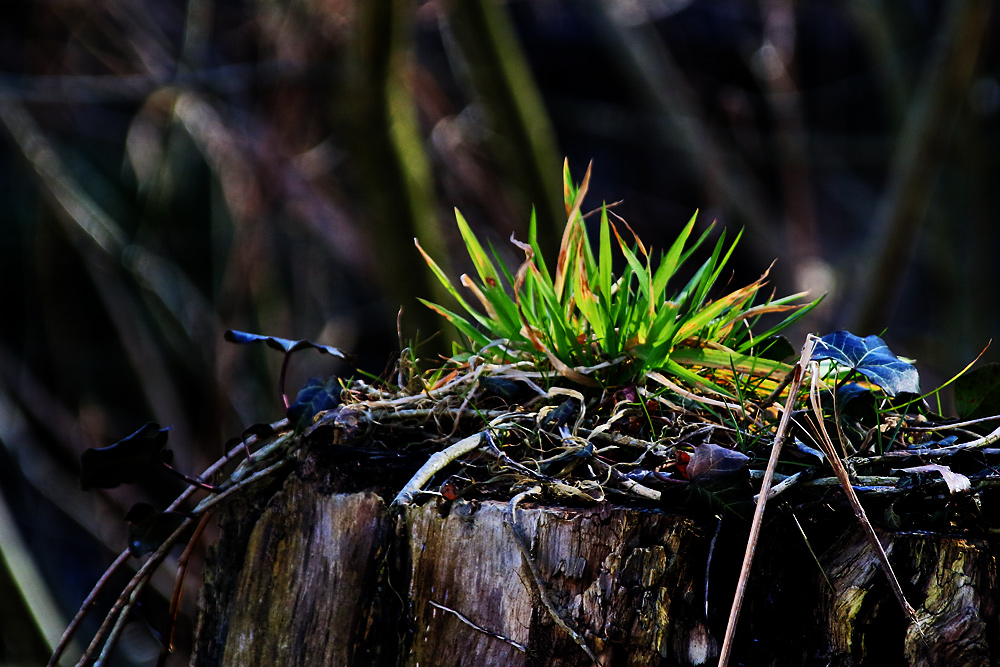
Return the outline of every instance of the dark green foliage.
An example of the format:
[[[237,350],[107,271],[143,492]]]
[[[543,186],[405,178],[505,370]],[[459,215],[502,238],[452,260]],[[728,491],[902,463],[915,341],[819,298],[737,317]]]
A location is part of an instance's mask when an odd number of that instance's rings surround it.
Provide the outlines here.
[[[505,400],[511,403],[517,403],[522,402],[532,395],[532,391],[525,383],[512,379],[486,376],[479,378],[478,383],[484,394],[490,396],[496,396]]]
[[[862,338],[846,331],[840,330],[822,337],[818,342],[812,356],[813,360],[829,359],[853,371],[860,373],[882,389],[891,397],[901,393],[919,394],[919,379],[917,370],[913,365],[896,357],[888,348],[882,339],[874,335]]]
[[[153,466],[171,462],[172,452],[163,449],[167,442],[169,429],[161,429],[157,423],[148,423],[133,434],[108,447],[87,449],[82,455],[80,481],[83,490],[94,488],[113,488],[125,483],[135,483]]]
[[[1000,364],[993,362],[965,374],[956,379],[954,388],[955,406],[959,416],[963,419],[971,419],[1000,414]]]
[[[775,361],[784,361],[796,355],[796,351],[786,337],[778,335],[774,335],[766,338],[748,351],[752,356]]]
[[[179,514],[170,512],[160,512],[150,504],[141,502],[133,505],[124,518],[128,524],[128,548],[133,557],[139,557],[155,551],[179,528],[185,517]]]
[[[340,404],[341,385],[337,377],[325,379],[314,377],[309,379],[297,395],[296,400],[287,408],[287,416],[296,431],[302,431],[311,424],[315,416],[323,411],[332,409]]]
[[[870,425],[874,425],[873,421],[878,419],[876,398],[872,390],[858,383],[849,382],[837,388],[837,409],[840,414],[854,417]]]

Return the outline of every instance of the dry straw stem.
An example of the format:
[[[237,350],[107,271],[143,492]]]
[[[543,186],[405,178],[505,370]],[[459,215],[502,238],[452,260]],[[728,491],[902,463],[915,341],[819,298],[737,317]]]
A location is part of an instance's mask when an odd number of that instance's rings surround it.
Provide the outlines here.
[[[838,453],[826,429],[820,403],[818,362],[812,362],[812,381],[810,387],[810,402],[822,437],[820,444],[851,505],[858,520],[865,529],[866,536],[876,554],[894,593],[907,616],[915,623],[919,623],[915,610],[907,601],[886,554],[860,502]]]
[[[779,455],[787,435],[794,406],[803,378],[803,374],[812,355],[816,339],[810,335],[802,348],[800,358],[794,368],[794,374],[790,383],[788,396],[775,437],[762,485],[736,590],[718,663],[719,667],[725,667],[732,650],[732,645],[753,558],[761,527],[765,508]]]
[[[424,465],[420,468],[400,491],[394,499],[391,506],[395,508],[409,504],[431,478],[438,472],[454,461],[480,447],[486,440],[486,431],[484,430],[467,437],[443,450],[432,455]],[[497,419],[490,423],[491,428],[496,425]]]

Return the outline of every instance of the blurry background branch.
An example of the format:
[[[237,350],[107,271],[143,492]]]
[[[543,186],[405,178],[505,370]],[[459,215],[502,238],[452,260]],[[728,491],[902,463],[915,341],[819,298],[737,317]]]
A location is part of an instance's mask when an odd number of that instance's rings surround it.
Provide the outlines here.
[[[904,281],[900,279],[908,270],[940,168],[959,118],[964,113],[976,71],[976,65],[988,24],[991,3],[987,0],[957,0],[950,4],[932,55],[896,143],[888,189],[876,212],[872,231],[873,243],[866,253],[870,258],[863,274],[862,288],[856,290],[860,301],[854,324],[855,330],[874,331],[887,327]]]

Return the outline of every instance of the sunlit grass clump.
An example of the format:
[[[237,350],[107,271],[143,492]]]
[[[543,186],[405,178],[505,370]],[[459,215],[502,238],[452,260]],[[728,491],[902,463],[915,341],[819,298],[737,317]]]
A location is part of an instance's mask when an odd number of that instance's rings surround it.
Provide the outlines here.
[[[628,381],[658,370],[726,395],[730,393],[697,373],[692,367],[701,366],[767,376],[783,365],[760,357],[763,343],[802,316],[818,302],[798,303],[805,293],[757,302],[768,272],[752,283],[713,299],[712,295],[740,237],[727,246],[723,231],[709,256],[680,288],[677,276],[684,265],[709,237],[711,226],[691,243],[697,213],[690,219],[670,248],[656,259],[623,219],[610,213],[606,204],[600,208],[599,245],[596,254],[589,240],[581,207],[588,188],[590,169],[577,187],[566,165],[563,176],[567,222],[552,273],[538,246],[534,214],[531,220],[528,243],[510,239],[526,256],[514,275],[507,270],[493,249],[488,253],[456,210],[458,226],[478,275],[478,281],[464,274],[460,279],[479,307],[471,305],[429,255],[416,243],[429,266],[466,314],[459,314],[439,304],[422,301],[456,326],[465,339],[455,350],[454,361],[462,361],[472,355],[508,362],[531,358],[539,369],[546,368],[584,384]],[[787,313],[781,321],[759,334],[751,331],[761,316],[769,313]],[[623,271],[617,278],[612,271],[614,246],[626,260]],[[628,230],[625,236],[612,219]]]

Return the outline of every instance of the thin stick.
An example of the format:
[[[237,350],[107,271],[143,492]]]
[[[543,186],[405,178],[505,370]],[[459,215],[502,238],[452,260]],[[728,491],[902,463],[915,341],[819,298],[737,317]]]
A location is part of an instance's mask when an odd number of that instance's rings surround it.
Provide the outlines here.
[[[142,588],[152,570],[159,566],[160,562],[165,558],[172,545],[194,520],[188,518],[176,529],[139,569],[114,604],[83,655],[77,663],[77,667],[83,667],[88,664],[89,660],[103,639],[113,619],[118,619],[120,614],[127,614],[132,605],[133,593]],[[118,635],[112,635],[109,640],[116,639]],[[116,628],[120,625],[120,620],[114,624]]]
[[[867,539],[875,551],[892,590],[907,616],[919,627],[919,620],[914,609],[907,601],[886,554],[854,490],[845,468],[826,429],[822,415],[818,385],[818,369],[814,366],[812,376],[813,381],[810,390],[810,400],[823,440],[821,444],[826,451],[827,457],[851,505],[858,520],[865,530]]]
[[[593,457],[589,462],[595,469],[608,476],[608,481],[611,485],[630,492],[640,497],[657,502],[661,500],[662,496],[661,492],[645,486],[629,478],[616,469],[600,459]]]
[[[211,511],[207,511],[202,517],[187,545],[177,563],[177,574],[174,592],[171,600],[168,614],[169,626],[166,635],[167,641],[161,644],[160,654],[157,663],[158,667],[164,665],[168,655],[174,651],[175,644],[176,622],[184,587],[184,582],[188,564],[196,546],[204,532],[212,515]]]
[[[463,439],[443,450],[433,454],[424,465],[420,468],[400,491],[391,503],[391,507],[403,506],[409,504],[436,473],[457,459],[479,448],[485,441],[485,431],[481,431]]]
[[[143,589],[156,566],[157,568],[179,537],[190,525],[196,516],[210,509],[237,491],[244,488],[269,475],[289,462],[290,458],[283,458],[274,464],[257,472],[222,492],[205,498],[191,513],[191,517],[186,519],[160,546],[140,568],[118,598],[78,663],[77,667],[86,665],[102,640],[113,620],[117,618],[112,633],[108,638],[102,651],[102,656],[109,654],[124,624],[123,616],[127,615],[133,605],[137,593]],[[173,509],[186,494],[182,494],[169,509]],[[221,460],[216,462],[209,470],[221,465]],[[54,655],[52,660],[57,660],[59,655]]]
[[[427,602],[432,606],[455,615],[462,622],[476,630],[482,633],[505,642],[522,652],[526,652],[526,646],[505,636],[482,627],[473,622],[461,613],[455,610],[440,604],[431,599]]]
[[[53,667],[58,663],[84,618],[96,601],[98,595],[114,572],[129,559],[130,552],[126,549],[116,559],[97,582],[92,590],[82,604],[80,609],[67,627],[46,666]],[[208,478],[227,463],[240,448],[245,448],[259,440],[258,436],[252,435],[239,445],[235,447],[214,463],[202,473],[201,478]],[[198,490],[194,487],[188,487],[171,503],[165,511],[171,511],[177,509],[183,502]],[[272,430],[277,431],[288,425],[286,419],[271,424]]]
[[[784,410],[776,432],[772,450],[765,473],[755,513],[752,522],[750,534],[722,647],[720,651],[719,667],[726,667],[732,649],[732,645],[753,558],[761,527],[770,488],[779,455],[786,438],[794,405],[802,380],[804,371],[812,355],[816,340],[809,336],[802,348],[800,359],[796,364]]]

